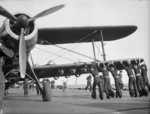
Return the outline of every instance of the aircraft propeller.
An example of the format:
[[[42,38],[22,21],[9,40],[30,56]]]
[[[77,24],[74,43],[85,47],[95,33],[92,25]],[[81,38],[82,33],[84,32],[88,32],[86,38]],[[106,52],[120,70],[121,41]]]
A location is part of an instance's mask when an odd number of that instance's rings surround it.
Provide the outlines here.
[[[46,16],[59,10],[64,7],[63,3],[62,5],[55,6],[46,10],[45,10],[40,13],[39,13],[33,17],[29,19],[29,23],[31,21],[35,21],[33,20],[40,18],[44,16]]]
[[[1,15],[11,20],[16,21],[15,26],[16,24],[16,26],[21,32],[20,31],[19,42],[19,59],[20,73],[22,78],[24,78],[25,77],[26,69],[27,56],[26,53],[26,44],[24,36],[25,29],[28,27],[29,23],[30,22],[31,22],[42,17],[46,16],[55,12],[59,10],[65,6],[62,3],[61,5],[55,6],[46,10],[43,11],[39,13],[33,17],[29,18],[25,15],[23,15],[23,14],[17,17],[16,17],[9,12],[4,8],[1,5],[0,8],[0,15]]]
[[[8,18],[9,19],[15,20],[16,22],[17,18],[10,13],[4,8],[1,6],[0,7],[0,15],[1,15]]]
[[[25,76],[26,70],[26,63],[27,59],[26,55],[27,57],[26,52],[26,45],[24,37],[24,28],[21,28],[21,32],[19,38],[20,39],[19,44],[19,59],[20,73],[22,78],[26,77]]]

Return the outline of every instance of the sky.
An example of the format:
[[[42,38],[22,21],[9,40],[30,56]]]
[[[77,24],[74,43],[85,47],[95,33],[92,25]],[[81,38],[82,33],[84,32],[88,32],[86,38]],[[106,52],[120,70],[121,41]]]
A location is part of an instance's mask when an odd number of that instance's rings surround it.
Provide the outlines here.
[[[50,15],[37,20],[38,29],[39,28],[61,27],[80,26],[93,26],[128,25],[134,25],[138,27],[138,28],[134,33],[127,37],[119,40],[109,42],[105,42],[105,46],[106,58],[108,60],[118,59],[139,58],[144,58],[145,62],[148,66],[148,69],[150,68],[150,53],[149,49],[150,49],[149,45],[150,31],[149,33],[150,27],[150,0],[0,0],[0,4],[12,13],[15,12],[25,12],[33,16],[42,11],[49,8],[60,4],[64,4],[65,6],[64,8]],[[79,55],[69,52],[65,51],[54,46],[46,46],[36,45],[36,46],[31,53],[35,64],[45,65],[49,60],[53,60],[53,63],[58,64],[62,64],[71,63],[79,61],[85,62],[94,61]],[[92,43],[84,43],[80,44],[71,44],[59,45],[80,53],[84,54],[88,56],[93,57]],[[102,52],[100,42],[97,42],[95,47],[97,59],[103,60],[102,55],[101,57]],[[77,78],[77,84],[86,84],[86,75]],[[68,79],[68,84],[75,84],[76,79],[74,76]],[[124,72],[123,80],[126,84],[128,82],[128,78],[125,71]],[[61,78],[55,82],[60,85],[66,78]],[[2,24],[5,19],[6,18],[0,17],[0,25]],[[59,57],[55,55],[56,53],[64,57]],[[114,83],[113,79],[111,77],[111,82]]]

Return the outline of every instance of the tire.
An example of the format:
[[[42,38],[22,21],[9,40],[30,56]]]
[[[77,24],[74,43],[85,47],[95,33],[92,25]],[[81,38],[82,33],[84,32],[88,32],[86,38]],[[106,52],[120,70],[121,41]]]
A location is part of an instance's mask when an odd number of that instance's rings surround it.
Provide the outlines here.
[[[51,92],[51,87],[49,82],[44,81],[42,82],[43,84],[43,94],[42,92],[43,96],[43,101],[47,101],[45,102],[51,101],[52,91]]]

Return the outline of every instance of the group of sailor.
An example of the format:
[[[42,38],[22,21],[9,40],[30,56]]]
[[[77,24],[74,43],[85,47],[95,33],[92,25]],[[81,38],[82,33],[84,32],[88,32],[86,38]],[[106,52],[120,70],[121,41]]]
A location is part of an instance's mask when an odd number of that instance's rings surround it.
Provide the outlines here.
[[[106,64],[103,62],[102,66],[99,62],[97,65],[93,63],[90,69],[85,63],[85,66],[87,69],[92,75],[94,79],[93,86],[92,90],[91,88],[92,94],[93,95],[91,95],[93,99],[96,99],[96,88],[97,84],[99,88],[99,95],[100,99],[104,99],[104,92],[105,90],[107,99],[110,99],[110,97],[114,97],[115,95],[120,98],[122,97],[122,93],[121,90],[123,86],[122,79],[121,81],[120,75],[122,74],[118,74],[118,70],[113,62]],[[140,97],[149,95],[148,94],[148,90],[147,92],[146,85],[148,89],[150,92],[150,85],[148,79],[147,72],[147,68],[145,64],[145,63],[140,65],[140,59],[138,62],[136,59],[134,64],[129,61],[125,65],[124,62],[120,61],[120,63],[126,71],[128,75],[129,79],[128,88],[129,86],[129,93],[131,97],[136,97],[140,96]],[[11,58],[15,55],[14,54],[10,49],[8,49],[0,43],[0,83],[0,111],[2,108],[4,94],[5,80],[2,68],[5,63],[5,56]],[[112,89],[110,81],[109,72],[111,72],[115,82],[116,93],[114,93],[113,89]],[[99,76],[99,70],[101,70],[102,74],[102,76]],[[90,83],[91,78],[88,78],[88,86]],[[88,87],[87,85],[86,90]]]
[[[104,98],[104,92],[105,90],[107,100],[108,99],[110,99],[110,97],[114,98],[114,97],[118,98],[117,97],[121,98],[122,96],[123,83],[121,77],[122,79],[122,72],[121,70],[119,74],[118,71],[118,70],[113,62],[108,63],[104,63],[104,61],[101,65],[100,63],[96,64],[93,62],[91,67],[89,68],[87,64],[85,64],[85,66],[90,73],[92,74],[93,78],[93,87],[92,89],[91,82],[91,76],[88,76],[87,79],[87,85],[85,89],[87,90],[87,89],[90,85],[90,91],[92,91],[92,93],[91,97],[94,99],[96,99],[96,86],[98,85],[99,92],[99,96],[102,101]],[[148,91],[150,92],[150,84],[148,80],[147,72],[147,68],[145,63],[140,64],[140,59],[136,60],[135,59],[134,63],[128,60],[126,65],[124,62],[120,61],[120,63],[124,69],[126,71],[129,78],[128,87],[129,91],[129,95],[132,97],[137,97],[148,96]],[[114,79],[116,92],[113,91],[110,81],[109,73],[110,71]],[[102,73],[102,75],[99,75],[99,69]],[[147,86],[148,90],[146,89]]]

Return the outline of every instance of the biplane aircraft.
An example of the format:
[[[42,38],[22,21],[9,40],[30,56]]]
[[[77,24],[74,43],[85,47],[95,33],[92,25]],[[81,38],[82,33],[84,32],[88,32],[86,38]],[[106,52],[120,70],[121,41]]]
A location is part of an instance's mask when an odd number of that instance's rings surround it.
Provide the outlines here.
[[[102,45],[104,61],[106,63],[111,61],[106,61],[103,41],[111,41],[120,39],[126,37],[131,34],[137,30],[137,26],[129,25],[131,26],[89,26],[72,27],[50,28],[42,28],[38,29],[35,20],[48,15],[57,11],[64,7],[64,5],[59,5],[48,9],[32,17],[29,15],[21,12],[19,13],[12,14],[5,9],[1,6],[0,7],[0,15],[1,15],[7,18],[6,19],[0,29],[0,43],[14,52],[14,56],[11,58],[5,57],[7,58],[5,63],[3,69],[5,76],[6,79],[11,81],[12,77],[20,80],[22,79],[26,79],[26,77],[29,77],[35,81],[38,87],[42,94],[42,97],[43,101],[50,101],[51,97],[50,92],[51,94],[51,92],[49,85],[47,82],[43,82],[43,87],[40,86],[38,79],[40,78],[53,77],[56,79],[62,76],[67,77],[65,78],[72,76],[70,75],[80,76],[81,74],[88,73],[84,66],[84,63],[69,64],[61,65],[55,65],[35,66],[31,66],[29,62],[29,57],[30,51],[34,48],[36,44],[46,45],[59,44],[72,43],[78,41],[78,43],[87,42],[101,41]],[[120,60],[113,60],[114,64],[116,64],[118,70],[124,69],[123,68],[120,63]],[[3,49],[0,49],[0,51],[7,55],[7,51],[6,53]],[[102,63],[103,61],[98,60],[94,58],[95,61]],[[87,63],[88,67],[92,65],[92,63]],[[16,71],[18,71],[19,69],[19,75],[17,75]],[[122,61],[127,62],[128,59]],[[133,61],[136,59],[131,59],[129,60]],[[144,61],[142,58],[140,62]],[[80,39],[83,38],[85,39]]]

